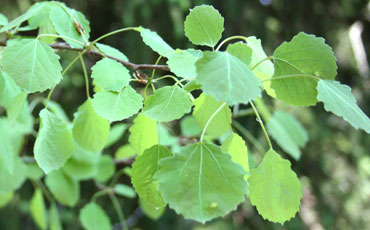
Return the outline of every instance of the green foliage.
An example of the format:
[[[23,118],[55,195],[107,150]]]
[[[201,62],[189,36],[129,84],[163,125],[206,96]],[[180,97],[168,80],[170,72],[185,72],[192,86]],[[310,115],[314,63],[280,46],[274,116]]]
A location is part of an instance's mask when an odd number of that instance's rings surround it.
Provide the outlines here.
[[[30,212],[35,222],[40,229],[43,230],[47,229],[47,223],[48,225],[47,218],[47,211],[45,205],[44,198],[43,200],[43,195],[40,189],[36,189],[30,202]]]
[[[141,155],[147,149],[159,143],[158,136],[157,125],[155,121],[147,117],[143,114],[139,114],[134,120],[134,121],[133,125],[129,128],[130,133],[129,140],[130,145],[135,149],[138,155]]]
[[[93,202],[86,204],[80,211],[80,216],[79,216],[82,226],[87,230],[108,230],[112,229],[111,223],[108,217],[105,212],[100,206]]]
[[[139,27],[141,28],[138,28],[139,31],[144,43],[149,46],[152,50],[156,52],[160,55],[168,58],[169,57],[172,55],[173,49],[173,48],[166,43],[157,33],[145,28]]]
[[[172,73],[173,72],[176,76],[180,77],[185,78],[191,78],[196,76],[195,62],[202,56],[202,52],[198,50],[193,50],[190,49],[186,50],[176,50],[169,58],[167,62]]]

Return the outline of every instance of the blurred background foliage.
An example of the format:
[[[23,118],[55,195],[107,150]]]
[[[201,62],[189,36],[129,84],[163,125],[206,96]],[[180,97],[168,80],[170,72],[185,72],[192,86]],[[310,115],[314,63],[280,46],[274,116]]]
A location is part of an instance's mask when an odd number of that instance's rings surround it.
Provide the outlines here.
[[[67,5],[84,13],[90,22],[91,30],[91,40],[115,29],[131,26],[143,26],[158,32],[172,47],[183,49],[193,47],[184,35],[183,22],[191,7],[202,4],[209,4],[218,9],[225,19],[223,38],[234,35],[255,36],[260,38],[267,54],[270,55],[277,46],[301,31],[326,38],[326,42],[333,47],[339,66],[337,80],[351,86],[360,106],[366,114],[370,115],[370,81],[369,66],[366,58],[370,52],[370,3],[365,0],[236,0],[103,0],[65,0]],[[184,219],[168,208],[159,220],[144,215],[136,199],[121,199],[121,204],[128,219],[128,224],[138,229],[195,229],[199,230],[222,229],[310,229],[314,230],[327,229],[369,229],[370,222],[370,135],[354,129],[341,119],[324,111],[322,104],[312,108],[294,108],[277,101],[265,100],[270,112],[279,109],[289,112],[301,121],[309,135],[309,142],[302,151],[302,157],[297,161],[286,155],[303,184],[304,195],[300,213],[292,220],[282,226],[268,222],[262,219],[248,201],[239,206],[238,210],[224,217],[203,225]],[[10,204],[0,209],[0,229],[36,229],[31,216],[28,211],[29,201],[33,192],[32,183],[26,182],[13,198]],[[84,83],[80,65],[75,65],[53,95],[53,99],[61,104],[70,118],[85,98]],[[128,32],[107,38],[104,42],[121,50],[134,63],[154,63],[158,56],[143,44],[137,33]],[[59,206],[61,218],[66,230],[81,229],[78,221],[78,209],[87,203],[96,189],[92,182],[82,182],[81,187],[81,200],[75,209]],[[0,0],[0,12],[12,19],[25,12],[36,0]],[[266,144],[259,127],[253,116],[236,118],[266,149]],[[119,222],[108,198],[100,198],[99,202],[105,209],[114,224]],[[252,166],[261,161],[261,156],[247,139]],[[105,153],[112,154],[127,141],[126,134],[122,139]],[[62,61],[64,67],[74,56],[65,51]],[[129,177],[123,175],[120,182],[130,184]],[[95,59],[86,57],[89,67],[95,63]],[[171,132],[178,133],[179,126],[173,125]]]

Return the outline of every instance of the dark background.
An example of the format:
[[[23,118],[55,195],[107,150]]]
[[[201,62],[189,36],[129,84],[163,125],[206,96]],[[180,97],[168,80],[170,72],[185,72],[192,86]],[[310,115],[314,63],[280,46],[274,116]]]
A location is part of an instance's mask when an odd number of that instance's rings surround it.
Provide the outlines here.
[[[189,0],[92,0],[86,1],[69,0],[64,1],[68,6],[84,13],[90,22],[91,30],[91,40],[113,30],[130,26],[142,26],[158,32],[173,48],[182,48],[194,47],[183,34],[183,22],[191,7],[202,4],[211,4],[225,17],[225,30],[222,38],[234,35],[255,36],[260,38],[267,54],[271,55],[277,46],[301,31],[323,37],[333,49],[338,61],[338,75],[336,79],[351,86],[360,106],[366,114],[370,114],[370,90],[369,67],[365,58],[356,59],[349,35],[350,27],[356,23],[363,28],[362,39],[368,58],[370,50],[370,2],[363,0],[257,0],[252,1],[242,0],[193,1]],[[140,214],[136,200],[121,199],[122,204],[126,217],[131,217],[132,222],[137,229],[294,229],[310,229],[314,230],[325,229],[368,229],[370,225],[370,136],[363,131],[355,130],[341,119],[324,111],[322,104],[315,107],[294,108],[277,101],[265,100],[271,108],[283,109],[291,113],[300,120],[309,133],[310,140],[302,152],[302,158],[297,162],[287,156],[290,160],[303,185],[305,195],[302,201],[301,211],[294,219],[283,226],[264,221],[247,201],[231,214],[204,225],[185,220],[168,209],[159,220],[154,221]],[[10,205],[0,210],[0,229],[36,229],[27,208],[29,199],[32,195],[32,186],[26,183]],[[144,45],[137,33],[129,32],[106,38],[104,42],[121,50],[132,62],[153,64],[158,56]],[[71,78],[63,81],[63,86],[56,91],[53,99],[61,103],[70,117],[85,98],[83,79],[80,68],[76,67],[66,75]],[[0,0],[0,12],[12,19],[26,11],[35,1],[27,0]],[[82,229],[77,221],[79,204],[76,209],[62,208],[61,216],[65,229]],[[254,117],[246,117],[238,120],[265,145],[262,135]],[[94,188],[89,182],[84,182],[80,185],[82,189],[82,203],[89,200]],[[117,223],[117,219],[109,199],[101,200],[113,223]],[[253,154],[254,148],[250,146],[250,157],[259,161],[259,157]],[[95,60],[87,58],[91,66]],[[129,183],[128,179],[122,178],[123,182]],[[354,41],[356,46],[360,45],[359,41]]]

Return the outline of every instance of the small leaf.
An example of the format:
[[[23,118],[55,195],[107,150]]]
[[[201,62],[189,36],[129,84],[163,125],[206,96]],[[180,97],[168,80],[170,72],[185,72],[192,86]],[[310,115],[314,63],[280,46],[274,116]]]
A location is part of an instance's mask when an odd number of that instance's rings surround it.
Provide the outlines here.
[[[253,36],[247,38],[247,43],[248,45],[252,50],[251,60],[248,67],[252,68],[257,64],[258,64],[253,71],[257,76],[258,71],[259,72],[263,73],[269,76],[270,78],[274,73],[274,66],[271,60],[266,60],[259,64],[258,63],[263,60],[267,58],[267,56],[263,49],[262,45],[261,44],[261,40]]]
[[[224,30],[224,19],[218,11],[213,6],[205,5],[200,5],[202,6],[197,6],[191,10],[184,23],[185,35],[193,44],[198,45],[203,45],[207,46],[214,47],[222,37],[222,33]]]
[[[59,58],[47,44],[37,39],[21,39],[23,40],[14,41],[6,47],[2,55],[1,63],[2,63],[4,71],[14,80],[17,85],[31,93],[38,92],[42,92],[55,86],[59,83],[62,78],[61,72],[62,68],[59,62]]]
[[[94,152],[98,152],[103,149],[107,141],[109,134],[110,124],[109,126],[109,121],[101,117],[94,111],[91,100],[89,98],[86,102],[79,107],[77,112],[74,114],[74,118],[72,132],[74,139],[79,145],[87,150]]]
[[[111,146],[116,143],[120,139],[127,129],[127,124],[119,123],[121,124],[117,124],[113,126],[112,126],[109,134],[107,144],[106,142],[105,148],[107,148]]]
[[[227,52],[236,57],[248,66],[251,67],[250,65],[251,61],[252,53],[252,48],[247,45],[246,43],[238,42],[236,43],[234,43],[227,46],[226,52]]]
[[[155,93],[146,99],[143,111],[146,116],[158,121],[162,122],[166,122],[178,119],[191,110],[192,104],[189,96],[185,90],[177,86],[166,86],[155,91]]]
[[[109,55],[113,57],[124,61],[128,61],[128,60],[127,56],[117,49],[113,47],[109,46],[105,44],[99,43],[96,44],[96,45],[100,51],[107,55]]]
[[[72,134],[68,129],[66,124],[54,114],[45,109],[40,112],[40,126],[38,134],[35,142],[34,149],[34,153],[36,161],[40,167],[45,173],[49,173],[50,171],[58,169],[64,165],[67,159],[71,157],[73,149]]]
[[[128,86],[131,77],[127,68],[120,63],[114,60],[108,58],[104,58],[96,63],[92,68],[92,72],[91,76],[94,80],[97,85],[105,90],[109,90],[117,92],[121,91],[123,87]]]
[[[263,218],[273,222],[282,224],[294,217],[299,210],[300,202],[302,195],[302,186],[296,174],[290,168],[291,165],[289,161],[281,158],[274,150],[269,150],[264,157],[262,163],[256,168],[251,170],[251,175],[248,180],[249,184],[249,195],[252,205],[256,206],[258,212]]]
[[[326,111],[332,112],[337,115],[341,117],[357,129],[359,128],[370,134],[370,121],[369,117],[365,114],[357,104],[356,99],[351,92],[351,88],[336,81],[326,80],[320,80],[317,87],[318,93],[317,99],[324,103],[324,107]]]
[[[241,165],[246,172],[249,173],[248,153],[248,149],[244,141],[238,134],[234,133],[233,133],[222,143],[221,147],[222,151],[230,154],[231,156],[232,161]],[[244,178],[246,180],[248,179],[249,175],[245,175]]]
[[[62,204],[72,207],[76,205],[80,198],[80,186],[78,182],[70,177],[61,170],[57,170],[50,173],[46,176],[46,178],[45,182],[48,188],[57,201]]]
[[[122,146],[116,151],[115,155],[115,159],[118,159],[127,160],[134,157],[136,154],[136,150],[129,144],[127,144]]]
[[[57,207],[55,204],[56,203],[51,203],[50,209],[49,211],[50,229],[51,230],[62,230],[62,226],[60,220]]]
[[[138,111],[142,108],[143,104],[143,99],[141,95],[137,93],[131,86],[127,86],[118,93],[109,91],[102,91],[95,94],[91,102],[95,112],[100,116],[110,121],[110,122],[119,121],[126,119],[139,112]]]
[[[114,192],[119,195],[129,198],[134,198],[136,197],[136,193],[134,189],[132,187],[122,184],[116,184],[113,189],[114,189]]]
[[[158,180],[159,190],[162,194],[163,200],[168,203],[171,208],[188,219],[193,219],[203,223],[217,217],[223,216],[232,210],[235,210],[238,204],[244,201],[244,196],[247,192],[247,184],[243,177],[245,173],[241,166],[233,162],[228,154],[223,153],[219,147],[213,144],[197,143],[182,148],[179,153],[171,157],[164,158],[160,162],[160,170],[154,175],[154,179]]]
[[[195,62],[202,56],[202,52],[198,50],[176,50],[169,58],[167,62],[172,73],[173,72],[176,76],[180,77],[185,78],[191,78],[196,76]]]
[[[173,155],[166,147],[159,145],[155,145],[148,149],[141,155],[137,157],[132,167],[132,174],[131,181],[133,185],[141,200],[147,204],[155,208],[159,208],[165,206],[166,204],[163,200],[161,195],[158,189],[158,182],[155,180],[153,180],[153,176],[159,169],[159,161],[162,159]]]
[[[185,90],[190,93],[191,92],[195,90],[201,89],[201,85],[197,84],[195,80],[191,80],[193,81],[188,82],[184,87]]]
[[[4,166],[4,162],[1,158],[0,161],[0,193],[5,193],[13,191],[19,189],[22,185],[26,179],[27,168],[26,167],[20,158],[21,157],[15,157],[14,162],[14,169],[13,174],[10,174],[8,170]]]
[[[204,52],[203,56],[196,63],[196,67],[197,73],[196,82],[202,86],[203,92],[212,96],[218,100],[223,101],[230,105],[233,105],[241,103],[247,104],[249,100],[253,100],[261,95],[261,91],[260,87],[261,83],[250,69],[241,61],[236,57],[226,52]]]
[[[160,218],[164,213],[166,209],[166,206],[159,208],[154,208],[146,203],[140,199],[139,198],[139,203],[140,207],[145,215],[146,216],[153,220],[156,220]]]
[[[300,158],[301,154],[300,147],[304,147],[308,140],[308,134],[304,128],[294,117],[287,113],[276,110],[273,115],[267,122],[266,126],[268,132],[274,140],[278,143],[280,147],[296,160]]]
[[[81,209],[80,212],[79,218],[82,225],[86,230],[111,230],[112,226],[109,218],[105,212],[100,206],[93,202],[90,202]]]
[[[41,230],[43,230],[47,229],[48,224],[47,215],[45,204],[43,197],[43,195],[40,189],[36,189],[30,202],[30,212],[32,216],[34,221]]]
[[[43,170],[39,167],[37,163],[28,163],[24,165],[27,167],[27,174],[26,174],[29,179],[40,180],[45,174]]]
[[[201,129],[197,123],[196,118],[195,120],[194,116],[188,115],[189,116],[185,116],[180,122],[181,134],[186,137],[194,137],[200,135],[202,130]]]
[[[204,130],[205,126],[210,118],[215,112],[223,103],[214,99],[212,96],[204,95],[206,94],[201,94],[194,102],[194,106],[193,115],[199,126]],[[206,134],[213,137],[217,137],[222,135],[231,129],[231,116],[232,116],[230,108],[228,106],[224,106],[213,118],[210,122],[206,130]]]
[[[140,155],[147,149],[154,145],[158,144],[158,135],[157,126],[155,121],[147,117],[143,114],[141,112],[134,120],[134,124],[130,127],[129,132],[130,130],[129,142],[131,146],[135,149],[137,154]]]
[[[166,43],[157,33],[145,28],[139,27],[141,28],[138,28],[139,31],[144,43],[149,46],[152,50],[156,52],[160,55],[168,58],[169,57],[172,55],[173,49],[173,48]]]
[[[277,98],[288,104],[302,106],[316,105],[317,100],[317,82],[315,78],[334,80],[334,78],[337,73],[336,59],[331,48],[326,44],[324,38],[318,38],[313,35],[309,35],[302,32],[297,35],[289,42],[285,42],[278,47],[274,52],[273,56],[274,60],[275,71],[271,85],[275,92]],[[282,79],[273,79],[279,77]]]
[[[113,160],[111,156],[109,155],[101,155],[97,163],[97,170],[95,176],[96,180],[100,182],[105,182],[109,180],[113,175],[115,171],[115,165]]]

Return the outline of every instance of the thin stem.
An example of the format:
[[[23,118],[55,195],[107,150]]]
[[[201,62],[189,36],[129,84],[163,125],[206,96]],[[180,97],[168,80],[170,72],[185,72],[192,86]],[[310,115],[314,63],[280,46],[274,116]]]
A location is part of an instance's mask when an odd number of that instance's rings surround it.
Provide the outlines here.
[[[51,195],[47,189],[40,180],[37,180],[31,179],[32,184],[33,182],[34,187],[36,187],[40,188],[40,189],[45,196],[48,200],[50,202],[55,202],[55,200],[53,196]]]
[[[264,133],[266,139],[268,143],[269,147],[272,150],[273,149],[270,139],[263,123],[263,121],[260,116],[252,101],[251,100],[249,101],[256,115],[257,119],[258,123],[259,122],[262,129]]]
[[[274,57],[271,56],[267,57],[263,59],[254,65],[251,69],[252,71],[259,65],[264,62],[268,60],[272,60],[273,58]]]
[[[96,202],[96,200],[100,197],[110,193],[110,190],[108,189],[103,189],[105,190],[101,190],[97,192],[93,195],[91,200],[94,202]]]
[[[121,32],[132,30],[137,31],[137,27],[126,27],[128,28],[124,28],[116,30],[101,36],[101,37],[98,38],[94,40],[91,44],[94,45],[99,41],[105,38]]]
[[[312,75],[304,74],[291,74],[287,75],[281,75],[283,76],[274,77],[262,80],[261,82],[271,81],[276,80],[289,78],[298,77],[306,78],[310,78],[316,81],[319,81],[320,79],[321,78]]]
[[[113,187],[114,183],[115,185],[121,175],[124,174],[124,169],[120,169],[122,170],[117,171],[113,177],[109,185],[109,187]]]
[[[217,52],[222,46],[223,45],[227,42],[233,40],[237,39],[244,40],[246,42],[247,42],[247,38],[246,37],[237,35],[238,36],[232,36],[223,40],[218,46],[216,49]]]
[[[82,56],[80,56],[80,59],[83,70],[85,81],[86,91],[87,99],[89,99],[90,98],[89,83],[87,72],[85,64]]]
[[[46,100],[45,105],[45,109],[49,108],[48,107],[48,104],[50,100],[52,94],[55,88],[54,86],[49,92],[47,97]]]
[[[151,86],[153,90],[154,93],[155,89],[152,83],[152,79],[153,80],[156,69],[153,69],[152,72],[151,77],[149,79],[147,84],[144,89],[144,96],[146,99],[146,91],[149,85],[151,85]],[[162,55],[158,57],[154,65],[157,65],[158,64],[162,57]]]
[[[184,86],[181,82],[185,80],[188,80],[186,79],[178,80],[177,78],[171,75],[165,75],[163,76],[152,80],[154,81],[151,82],[155,83],[160,80],[167,78],[169,78],[173,79],[176,83],[175,85],[177,85],[177,84],[181,86],[183,88]]]
[[[119,219],[120,223],[122,226],[124,230],[128,230],[128,228],[127,224],[125,220],[125,217],[118,200],[116,196],[112,193],[109,193],[109,197],[110,197],[113,204],[116,212]]]
[[[265,149],[263,147],[257,139],[244,127],[238,122],[235,119],[234,121],[233,119],[232,124],[234,127],[236,129],[252,143],[252,144],[262,155],[266,153]]]
[[[203,142],[204,136],[207,129],[209,125],[212,120],[217,114],[226,104],[227,103],[223,103],[223,104],[219,106],[219,107],[211,116],[208,120],[203,130],[200,138],[200,142]]]
[[[43,97],[39,97],[37,98],[32,101],[31,102],[29,106],[29,112],[32,113],[35,108],[39,103],[43,103],[44,102],[44,98]]]

